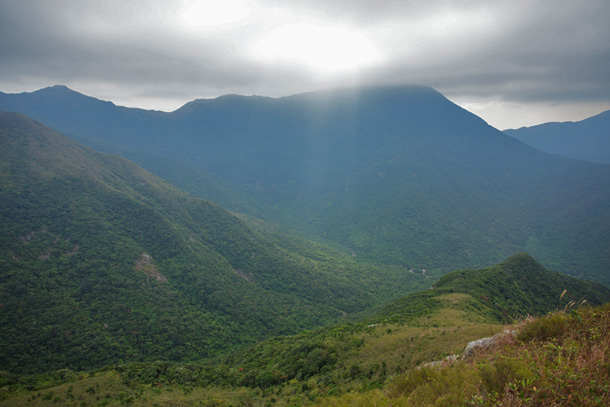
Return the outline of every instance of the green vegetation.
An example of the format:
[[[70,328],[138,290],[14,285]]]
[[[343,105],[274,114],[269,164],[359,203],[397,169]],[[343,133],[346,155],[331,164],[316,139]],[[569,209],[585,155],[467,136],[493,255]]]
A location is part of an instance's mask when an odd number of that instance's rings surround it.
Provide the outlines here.
[[[604,287],[545,270],[528,255],[519,254],[490,269],[451,272],[438,282],[436,288],[409,295],[394,302],[372,317],[358,322],[329,326],[291,336],[279,336],[205,363],[182,363],[168,361],[120,363],[86,373],[78,373],[68,369],[32,376],[3,373],[0,377],[0,399],[8,405],[49,405],[62,402],[77,405],[133,405],[286,406],[313,405],[328,406],[389,404],[396,405],[504,405],[510,400],[520,400],[521,405],[552,405],[572,393],[575,388],[586,388],[574,404],[603,404],[608,380],[608,341],[603,333],[610,325],[610,306],[577,308],[571,299],[586,296],[591,304],[610,299],[610,292]],[[517,336],[503,336],[493,349],[481,349],[468,359],[421,367],[427,362],[442,360],[449,355],[460,355],[469,341],[493,335],[507,328],[499,322],[505,319],[506,310],[514,310],[522,315],[558,310],[562,311],[535,319],[529,317],[508,329],[519,332]],[[573,290],[550,292],[544,310],[541,301],[525,301],[516,308],[507,307],[525,296],[533,298],[538,289],[554,291],[553,285]],[[498,295],[509,287],[517,293],[513,296]],[[550,286],[539,287],[529,281],[549,282]],[[465,273],[471,274],[473,283],[465,283]],[[433,307],[410,307],[420,302]],[[520,284],[508,285],[515,278]]]
[[[34,376],[0,374],[0,406],[35,405],[115,406],[130,405],[188,406],[193,405],[218,406],[361,406],[380,405],[405,406],[493,406],[497,405],[552,406],[560,404],[573,405],[607,405],[610,379],[610,342],[605,334],[610,327],[610,306],[570,308],[534,319],[530,317],[506,328],[518,334],[503,336],[492,348],[481,348],[467,359],[444,362],[435,366],[420,366],[424,362],[441,359],[448,354],[459,354],[469,340],[490,335],[503,329],[500,325],[473,323],[462,318],[468,313],[454,313],[459,296],[455,293],[431,319],[423,317],[408,324],[382,324],[373,326],[358,324],[331,327],[290,337],[275,338],[213,364],[185,364],[165,362],[127,363],[83,374],[65,370]]]
[[[492,348],[480,351],[473,359],[451,363],[439,368],[427,367],[412,370],[405,374],[393,377],[383,389],[322,400],[318,405],[327,407],[384,405],[390,403],[394,406],[499,406],[512,405],[525,406],[590,405],[600,406],[609,404],[610,374],[610,342],[605,334],[610,327],[610,305],[596,308],[583,308],[574,311],[557,313],[511,327],[519,332],[516,337],[508,336]]]
[[[195,404],[228,406],[253,405],[296,405],[311,404],[324,397],[379,388],[390,378],[423,362],[462,350],[468,341],[497,331],[500,326],[457,320],[451,311],[439,313],[434,321],[425,320],[409,325],[384,324],[372,326],[362,323],[327,327],[293,336],[273,338],[213,363],[191,364],[164,362],[127,363],[87,373],[67,371],[35,376],[7,375],[3,377],[6,392],[0,395],[10,405],[37,403],[33,405],[50,405],[55,397],[61,397],[64,402],[74,400],[85,405],[123,405],[127,399],[133,405],[186,405]],[[461,325],[436,326],[442,321],[457,322]],[[71,386],[75,399],[68,399],[64,396]],[[51,393],[52,399],[45,399]]]
[[[65,368],[83,370],[126,361],[201,361],[275,335],[291,334],[353,315],[426,284],[425,277],[407,272],[404,268],[357,263],[350,256],[285,234],[263,224],[243,220],[209,202],[193,198],[122,158],[93,152],[17,113],[0,115],[0,183],[0,326],[0,363],[7,371],[29,373]]]
[[[209,149],[194,150],[188,130],[177,139],[167,161],[155,161],[153,150],[144,151],[139,159],[165,168],[169,176],[182,147],[202,154],[185,160],[182,170],[195,168],[207,159],[213,160],[192,190],[229,203],[248,212],[237,215],[179,190],[123,158],[92,151],[19,114],[0,113],[0,367],[0,405],[166,405],[248,406],[349,405],[506,405],[607,404],[609,362],[605,335],[610,307],[590,308],[610,301],[609,288],[549,271],[527,254],[517,254],[495,266],[446,272],[450,264],[483,264],[525,245],[546,258],[606,281],[599,273],[608,258],[586,255],[607,247],[607,192],[599,181],[608,171],[572,162],[549,161],[546,169],[524,165],[545,158],[511,141],[491,140],[479,121],[444,103],[443,112],[466,126],[448,133],[442,122],[429,126],[428,109],[396,92],[375,91],[365,110],[334,106],[318,125],[326,129],[316,133],[307,120],[295,134],[284,132],[311,100],[302,95],[290,109],[275,99],[228,97],[215,102],[198,102],[178,112],[192,125],[206,123],[213,110],[195,120],[189,114],[206,106],[236,106],[245,119],[231,125],[252,128],[252,138],[240,145],[240,132],[227,134],[231,149],[219,135],[226,129],[221,114],[207,141]],[[493,350],[479,352],[469,359],[422,366],[462,352],[468,342],[500,332],[508,322],[559,310],[564,311],[513,326],[519,336],[505,336]],[[409,133],[391,121],[381,102],[389,96],[408,113]],[[472,150],[482,142],[493,159],[512,157],[499,168],[487,161],[472,169],[482,153]],[[278,105],[283,105],[281,126],[269,133],[267,125]],[[439,100],[434,92],[419,88],[413,91],[436,107]],[[119,149],[125,155],[137,140],[131,133]],[[364,120],[354,113],[376,108],[375,120]],[[261,143],[263,137],[277,143],[281,157]],[[318,239],[316,243],[290,233],[293,228]],[[586,234],[586,241],[574,245],[572,254],[561,250]],[[281,221],[280,226],[251,216],[255,214]],[[150,134],[149,145],[162,144],[159,134]],[[550,182],[559,173],[569,188]],[[341,133],[346,121],[359,131]],[[148,117],[161,127],[164,114]],[[247,161],[251,154],[262,156],[262,162]],[[236,155],[224,163],[226,148]],[[294,147],[283,135],[298,137]],[[362,150],[380,153],[363,158]],[[325,158],[313,166],[312,157]]]
[[[569,302],[580,303],[585,300],[594,306],[610,301],[610,290],[601,284],[589,281],[580,280],[558,273],[546,270],[528,254],[523,253],[512,256],[498,265],[476,270],[458,270],[445,275],[436,282],[432,289],[404,297],[394,302],[381,311],[377,317],[379,321],[395,322],[412,320],[432,313],[441,307],[442,299],[455,293],[468,295],[456,307],[468,312],[471,317],[481,321],[510,322],[523,315],[539,315],[562,307]],[[560,302],[560,296],[565,289],[566,291]]]

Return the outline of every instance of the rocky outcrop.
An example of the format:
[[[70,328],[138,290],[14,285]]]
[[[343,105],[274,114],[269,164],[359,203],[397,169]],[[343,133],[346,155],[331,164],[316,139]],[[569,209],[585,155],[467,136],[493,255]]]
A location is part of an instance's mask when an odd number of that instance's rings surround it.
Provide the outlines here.
[[[491,337],[484,338],[477,340],[469,342],[465,349],[463,354],[462,359],[466,359],[474,355],[476,351],[494,346],[499,340],[508,336],[513,336],[516,332],[509,330],[505,330],[501,333],[499,333]]]
[[[423,368],[441,368],[452,364],[457,361],[457,356],[455,355],[450,355],[441,360],[429,362],[424,364],[419,367]]]
[[[494,346],[502,339],[515,335],[516,331],[510,330],[504,330],[504,331],[493,336],[469,342],[464,351],[462,356],[462,360],[472,357],[477,351]],[[441,360],[429,362],[419,366],[416,368],[442,368],[450,365],[456,362],[458,359],[458,355],[450,355]]]

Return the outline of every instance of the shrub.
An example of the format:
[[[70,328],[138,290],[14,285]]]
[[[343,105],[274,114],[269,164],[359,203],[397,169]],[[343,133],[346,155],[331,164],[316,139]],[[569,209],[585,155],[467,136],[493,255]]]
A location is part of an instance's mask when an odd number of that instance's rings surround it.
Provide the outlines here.
[[[518,339],[525,342],[537,340],[538,341],[544,341],[554,337],[560,336],[566,329],[568,317],[563,313],[556,313],[534,320],[523,327],[518,336]]]

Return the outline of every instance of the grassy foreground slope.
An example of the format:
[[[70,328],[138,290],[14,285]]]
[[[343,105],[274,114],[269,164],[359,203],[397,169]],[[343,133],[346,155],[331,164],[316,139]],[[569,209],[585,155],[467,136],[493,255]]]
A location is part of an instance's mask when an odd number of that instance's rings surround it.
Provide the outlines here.
[[[0,376],[0,406],[198,406],[218,407],[243,406],[310,406],[333,407],[406,406],[410,407],[439,406],[603,406],[609,403],[610,339],[603,333],[610,329],[610,307],[606,306],[594,308],[583,308],[575,311],[557,313],[508,327],[519,332],[516,337],[508,337],[492,348],[480,352],[470,359],[440,366],[411,369],[403,373],[389,375],[385,383],[357,387],[340,395],[329,395],[328,385],[313,378],[279,388],[264,389],[223,385],[199,385],[196,381],[197,367],[185,365],[178,366],[148,365],[153,373],[161,372],[160,381],[146,384],[130,381],[121,370],[109,369],[82,374],[66,371],[25,379],[4,374]],[[192,378],[181,383],[175,378]]]
[[[567,313],[561,312],[508,327],[518,332],[517,336],[508,336],[495,346],[481,351],[471,359],[446,364],[440,367],[426,367],[413,370],[393,378],[381,389],[320,400],[316,405],[327,407],[384,405],[417,407],[430,406],[602,406],[610,404],[610,338],[602,333],[610,329],[610,307],[606,305],[598,308],[584,308]]]
[[[63,368],[82,370],[119,362],[160,360],[177,361],[200,361],[274,335],[295,333],[361,311],[417,287],[425,279],[400,267],[382,267],[354,262],[351,257],[280,232],[266,233],[262,227],[253,228],[236,216],[215,205],[182,192],[123,158],[94,152],[20,114],[0,113],[0,322],[0,367],[11,372],[39,372]]]
[[[503,330],[503,313],[488,312],[496,305],[482,305],[458,283],[464,271],[449,274],[455,283],[445,282],[446,291],[436,288],[422,293],[435,292],[436,305],[415,310],[401,319],[387,320],[401,310],[406,314],[409,309],[391,305],[375,318],[357,323],[331,326],[291,336],[273,338],[210,364],[180,364],[165,362],[121,364],[86,374],[64,371],[34,377],[3,375],[5,405],[51,405],[59,402],[76,405],[243,406],[289,406],[312,405],[334,406],[407,405],[491,405],[518,394],[521,399],[558,401],[552,390],[565,380],[567,390],[586,384],[591,390],[585,396],[592,400],[603,395],[609,361],[602,352],[609,347],[603,333],[610,320],[610,308],[585,309],[519,324],[511,329],[520,329],[518,340],[508,338],[490,353],[455,363],[442,369],[416,368],[424,363],[461,353],[469,341],[489,336]],[[489,273],[502,274],[511,269],[534,267],[533,276],[555,278],[558,287],[570,287],[576,296],[585,295],[593,303],[610,299],[608,289],[595,285],[589,290],[571,279],[542,269],[527,255],[517,255],[492,268],[471,271],[473,275]],[[563,291],[550,289],[545,310],[552,310],[570,303]],[[575,365],[582,357],[598,357],[601,364],[588,363],[587,370],[577,371]],[[537,288],[528,283],[527,273],[522,273],[523,292],[531,296]],[[520,313],[546,312],[524,303]],[[500,278],[485,283],[491,289],[494,281],[504,285]],[[594,376],[601,378],[595,384],[588,383]],[[421,292],[407,297],[421,299]]]

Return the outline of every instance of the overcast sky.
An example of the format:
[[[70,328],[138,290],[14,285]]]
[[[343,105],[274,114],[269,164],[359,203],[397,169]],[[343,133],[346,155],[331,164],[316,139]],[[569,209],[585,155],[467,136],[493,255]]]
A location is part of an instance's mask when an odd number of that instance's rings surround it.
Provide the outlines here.
[[[62,83],[79,92],[120,105],[170,111],[193,99],[214,97],[228,93],[282,96],[329,87],[374,84],[427,84],[500,129],[553,121],[580,120],[610,108],[610,0],[459,1],[411,0],[191,0],[0,0],[0,91],[12,94]]]

